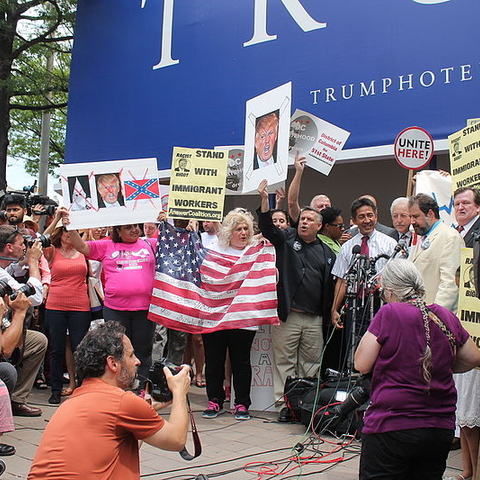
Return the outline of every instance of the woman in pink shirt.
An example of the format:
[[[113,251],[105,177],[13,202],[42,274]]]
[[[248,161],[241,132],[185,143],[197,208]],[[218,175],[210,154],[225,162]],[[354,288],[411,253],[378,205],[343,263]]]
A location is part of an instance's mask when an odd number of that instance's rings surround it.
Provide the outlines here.
[[[96,260],[101,262],[105,279],[104,292],[105,296],[103,313],[105,321],[116,321],[126,327],[126,334],[132,342],[135,352],[141,363],[138,369],[139,379],[146,379],[152,361],[151,356],[156,323],[147,319],[154,279],[156,239],[140,239],[141,231],[138,224],[130,224],[113,227],[111,239],[105,239],[85,242],[75,230],[69,230],[70,239],[77,250],[82,253],[90,260]],[[62,209],[64,225],[69,222],[67,209]]]

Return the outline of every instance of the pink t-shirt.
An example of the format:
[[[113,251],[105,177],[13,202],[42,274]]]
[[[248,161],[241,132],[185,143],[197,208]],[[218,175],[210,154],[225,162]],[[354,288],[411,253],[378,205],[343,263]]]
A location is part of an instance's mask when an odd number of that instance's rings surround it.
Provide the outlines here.
[[[111,240],[87,241],[90,249],[89,259],[102,262],[105,279],[105,306],[115,310],[135,311],[140,310],[148,310],[154,281],[156,239],[140,239],[133,243],[116,243]]]

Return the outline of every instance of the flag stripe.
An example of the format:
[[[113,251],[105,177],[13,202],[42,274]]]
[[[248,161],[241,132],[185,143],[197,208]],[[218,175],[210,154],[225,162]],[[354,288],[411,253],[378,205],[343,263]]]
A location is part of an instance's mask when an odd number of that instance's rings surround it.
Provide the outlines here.
[[[202,248],[197,234],[176,230],[171,226],[163,222],[157,247],[157,265],[149,315],[150,319],[168,327],[193,333],[201,333],[234,328],[243,328],[267,324],[278,324],[276,286],[275,251],[272,245],[262,242],[252,245],[242,257],[238,258]]]

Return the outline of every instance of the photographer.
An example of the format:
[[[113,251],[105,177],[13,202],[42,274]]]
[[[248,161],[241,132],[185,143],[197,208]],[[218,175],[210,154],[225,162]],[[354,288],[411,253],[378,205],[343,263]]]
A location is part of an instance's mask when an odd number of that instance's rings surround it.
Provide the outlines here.
[[[18,375],[18,379],[12,395],[12,410],[14,415],[31,417],[40,416],[42,412],[39,408],[28,406],[26,400],[31,390],[37,373],[46,351],[47,343],[46,337],[42,333],[24,329],[25,315],[20,319],[12,318],[10,326],[4,330],[4,356],[12,361],[11,356],[15,349],[21,347],[21,361],[16,366]],[[0,281],[4,282],[14,291],[22,290],[29,287],[25,284],[20,284],[10,274],[12,263],[22,261],[25,257],[29,270],[29,276],[27,283],[35,292],[29,296],[30,304],[39,305],[42,301],[42,285],[40,280],[39,259],[42,254],[40,243],[36,241],[27,249],[22,235],[13,226],[0,226]]]
[[[107,322],[96,329],[89,331],[78,347],[75,356],[77,373],[84,384],[75,390],[70,399],[59,407],[48,424],[37,451],[28,477],[30,480],[52,478],[61,478],[65,480],[76,478],[101,479],[107,478],[127,480],[140,478],[139,465],[139,441],[143,440],[152,446],[171,451],[181,451],[185,446],[188,427],[188,420],[186,396],[190,383],[189,367],[185,367],[175,376],[167,368],[163,369],[173,397],[171,412],[167,422],[155,412],[166,405],[154,402],[152,406],[128,390],[134,386],[139,361],[135,355],[131,342],[125,334],[125,328],[116,322]]]
[[[21,291],[13,301],[6,295],[0,298],[0,320],[3,320],[9,309],[11,310],[10,327],[6,329],[4,333],[0,333],[0,354],[6,358],[10,357],[17,343],[23,329],[23,324],[26,313],[31,304]],[[17,381],[17,373],[15,367],[10,363],[6,361],[0,361],[0,441],[3,433],[13,431],[14,429],[10,396]],[[0,456],[8,456],[15,454],[15,447],[0,442]]]

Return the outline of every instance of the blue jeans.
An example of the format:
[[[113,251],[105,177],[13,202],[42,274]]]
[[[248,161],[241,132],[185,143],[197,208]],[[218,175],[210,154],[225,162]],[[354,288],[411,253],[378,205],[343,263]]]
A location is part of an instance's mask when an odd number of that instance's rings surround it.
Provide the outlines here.
[[[67,332],[67,328],[70,336],[72,351],[75,351],[78,345],[89,330],[91,319],[91,315],[90,311],[68,311],[52,310],[46,309],[45,314],[45,321],[49,340],[50,354],[50,370],[51,388],[52,392],[60,392],[62,388],[62,381],[64,370],[63,366],[64,364]]]

